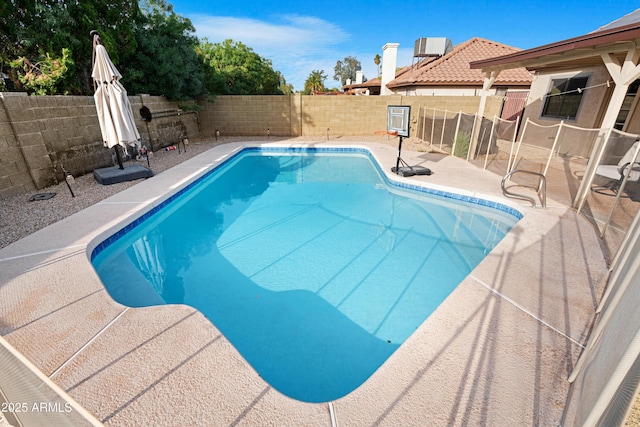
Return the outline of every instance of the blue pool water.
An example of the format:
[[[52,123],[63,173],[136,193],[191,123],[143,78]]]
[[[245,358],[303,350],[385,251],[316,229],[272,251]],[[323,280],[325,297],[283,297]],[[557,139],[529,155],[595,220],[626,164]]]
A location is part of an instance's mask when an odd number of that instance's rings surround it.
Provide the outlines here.
[[[245,149],[160,208],[112,236],[92,252],[92,263],[112,298],[130,307],[180,303],[196,307],[214,324],[268,383],[284,394],[303,401],[320,402],[334,400],[356,389],[404,342],[519,220],[520,214],[504,206],[448,194],[432,194],[426,190],[388,181],[366,151],[336,152],[329,150],[272,150]]]

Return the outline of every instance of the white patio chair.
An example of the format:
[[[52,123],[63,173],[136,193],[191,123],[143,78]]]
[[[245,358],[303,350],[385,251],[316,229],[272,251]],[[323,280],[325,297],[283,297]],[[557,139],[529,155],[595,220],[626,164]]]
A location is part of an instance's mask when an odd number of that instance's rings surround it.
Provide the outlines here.
[[[625,174],[629,174],[627,181],[627,184],[638,183],[640,180],[640,156],[632,165],[632,162],[640,141],[636,141],[632,146],[625,154],[617,164],[613,165],[609,165],[605,164],[597,166],[596,171],[596,175],[608,179],[609,181],[606,185],[598,187],[594,187],[594,191],[601,192],[602,189],[607,189],[612,191],[616,195],[624,178]]]

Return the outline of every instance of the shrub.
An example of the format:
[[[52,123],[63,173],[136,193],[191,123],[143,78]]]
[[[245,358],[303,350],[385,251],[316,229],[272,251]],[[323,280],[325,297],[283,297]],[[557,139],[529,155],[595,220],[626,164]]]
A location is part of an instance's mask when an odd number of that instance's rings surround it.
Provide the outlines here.
[[[459,131],[456,136],[454,143],[455,148],[453,154],[457,157],[466,159],[467,158],[470,145],[471,136],[468,132],[464,131]]]

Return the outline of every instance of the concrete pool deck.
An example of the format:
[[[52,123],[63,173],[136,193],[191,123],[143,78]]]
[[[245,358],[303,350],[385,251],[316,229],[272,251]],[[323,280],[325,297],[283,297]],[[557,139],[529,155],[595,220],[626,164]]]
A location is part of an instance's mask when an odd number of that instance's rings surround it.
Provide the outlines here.
[[[403,425],[560,425],[569,386],[568,377],[583,347],[607,278],[607,270],[598,234],[589,222],[562,204],[547,199],[547,209],[532,209],[528,203],[502,197],[500,177],[455,158],[432,153],[403,152],[404,161],[432,168],[434,175],[395,179],[474,195],[515,207],[525,216],[500,243],[372,377],[352,393],[329,404],[304,403],[285,397],[262,380],[217,329],[195,309],[184,305],[128,308],[111,300],[92,267],[88,257],[95,246],[136,217],[167,199],[170,195],[244,145],[240,143],[223,144],[10,245],[0,251],[0,335],[100,421],[107,425],[253,425],[330,426]],[[344,145],[367,146],[387,172],[395,165],[397,149],[377,143],[347,142],[337,144],[312,142],[308,145]],[[288,146],[284,141],[267,145]],[[298,141],[288,145],[305,146]]]

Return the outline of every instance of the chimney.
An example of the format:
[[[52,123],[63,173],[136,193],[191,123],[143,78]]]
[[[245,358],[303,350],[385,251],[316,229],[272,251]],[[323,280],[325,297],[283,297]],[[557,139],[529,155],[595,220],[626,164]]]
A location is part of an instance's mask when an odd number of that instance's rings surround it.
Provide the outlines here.
[[[397,49],[399,45],[398,43],[386,43],[382,48],[383,52],[382,65],[381,92],[381,95],[389,95],[393,93],[386,85],[390,82],[395,79],[397,56]]]
[[[356,73],[356,84],[362,84],[363,82],[363,73],[361,70],[357,70]]]

